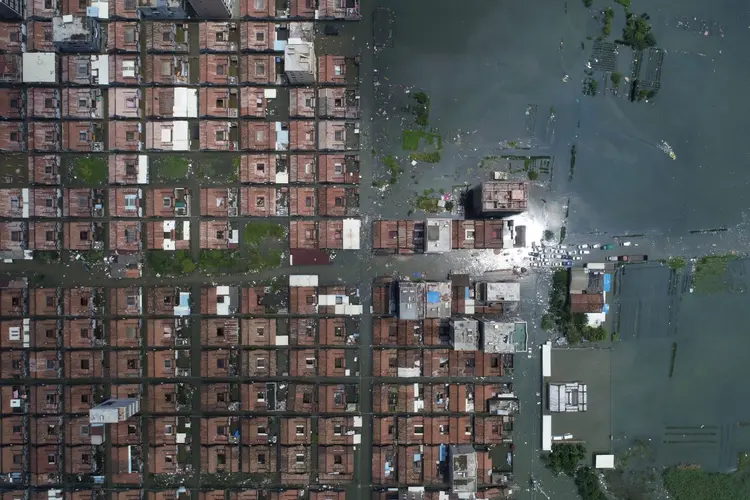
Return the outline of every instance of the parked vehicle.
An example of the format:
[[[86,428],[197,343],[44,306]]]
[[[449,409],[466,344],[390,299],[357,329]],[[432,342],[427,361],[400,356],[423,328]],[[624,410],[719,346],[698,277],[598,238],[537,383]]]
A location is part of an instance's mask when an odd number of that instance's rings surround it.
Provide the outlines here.
[[[574,256],[573,259],[576,260],[582,260],[582,257],[578,256]]]
[[[605,244],[600,247],[601,250],[611,250],[615,249],[615,245],[613,244]]]
[[[604,270],[605,268],[605,264],[603,263],[589,263],[584,266],[589,270]],[[616,260],[616,258],[614,259],[609,259],[608,257],[608,260]]]
[[[607,259],[609,261],[618,261],[619,259],[619,257],[617,256],[608,256]]]
[[[626,256],[622,256],[627,259],[627,261],[633,262],[640,261],[645,261],[649,260],[647,255],[628,255]]]
[[[633,244],[629,241],[626,241],[621,244],[621,245],[625,247],[628,247],[632,245]]]
[[[588,250],[583,250],[583,254],[590,254],[590,251]]]
[[[586,244],[582,244],[577,246],[579,247],[577,248],[582,249],[586,249],[590,246]]]

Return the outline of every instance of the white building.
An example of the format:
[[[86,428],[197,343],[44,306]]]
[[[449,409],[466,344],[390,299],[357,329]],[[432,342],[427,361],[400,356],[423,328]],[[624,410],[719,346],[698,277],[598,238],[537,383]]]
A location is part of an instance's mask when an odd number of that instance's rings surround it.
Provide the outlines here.
[[[316,81],[317,69],[314,47],[312,42],[308,42],[295,38],[290,38],[284,50],[284,64],[285,72],[290,84],[312,84]]]

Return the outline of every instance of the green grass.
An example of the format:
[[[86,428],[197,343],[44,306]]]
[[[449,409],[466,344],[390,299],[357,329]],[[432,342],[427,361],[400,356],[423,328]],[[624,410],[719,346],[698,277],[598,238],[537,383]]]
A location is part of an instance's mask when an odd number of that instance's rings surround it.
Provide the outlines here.
[[[435,191],[434,189],[425,189],[422,194],[418,195],[415,203],[417,208],[424,211],[428,213],[437,213],[440,211],[440,207],[438,206],[439,198],[434,197]]]
[[[705,293],[716,293],[726,290],[726,274],[730,262],[738,258],[736,255],[728,254],[724,255],[707,256],[700,259],[696,265],[694,277],[694,287],[696,292]]]
[[[190,166],[190,159],[175,154],[152,156],[150,164],[156,177],[166,180],[182,180],[188,177]]]
[[[245,227],[241,255],[241,259],[244,264],[238,271],[258,271],[266,269],[280,267],[283,257],[283,250],[279,247],[286,242],[287,230],[283,225],[270,222],[259,221],[248,222]]]
[[[202,180],[215,183],[225,183],[236,182],[239,178],[239,173],[241,162],[241,157],[233,157],[230,163],[226,157],[220,157],[209,160],[203,159],[195,163],[195,175]]]
[[[425,146],[435,146],[439,152],[442,148],[442,139],[438,133],[424,131],[422,130],[408,129],[403,131],[402,142],[402,148],[407,151],[418,151],[422,145],[423,141]]]
[[[434,152],[424,153],[413,153],[409,154],[409,160],[421,161],[428,163],[438,163],[441,158],[441,154],[438,150]]]
[[[669,469],[664,474],[664,485],[673,500],[742,500],[750,498],[750,475],[744,469],[731,474],[709,473],[696,466],[681,466]]]
[[[266,238],[284,238],[286,235],[286,230],[284,226],[276,223],[260,221],[256,222],[255,221],[246,223],[244,234],[244,239],[243,243],[246,245],[257,246],[263,243]]]
[[[626,12],[629,11],[631,0],[614,0],[614,2],[624,7],[624,8]]]
[[[80,181],[89,186],[103,186],[107,184],[108,174],[108,167],[107,158],[100,156],[92,156],[89,155],[77,157],[72,165],[72,174],[76,180]]]
[[[667,260],[667,263],[670,269],[677,271],[682,270],[686,265],[686,259],[678,256],[679,257],[672,257]]]

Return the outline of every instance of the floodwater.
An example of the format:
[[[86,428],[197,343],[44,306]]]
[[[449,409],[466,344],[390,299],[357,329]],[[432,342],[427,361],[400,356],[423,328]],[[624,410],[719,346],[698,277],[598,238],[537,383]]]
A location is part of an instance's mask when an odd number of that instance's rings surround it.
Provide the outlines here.
[[[371,213],[386,217],[425,217],[414,205],[415,198],[427,188],[444,192],[488,178],[491,170],[479,166],[488,157],[513,154],[551,156],[554,173],[535,184],[531,210],[536,222],[556,231],[565,223],[568,244],[630,235],[652,259],[744,251],[750,241],[748,215],[750,171],[744,133],[748,128],[746,89],[750,18],[745,6],[734,0],[713,2],[633,1],[632,12],[648,12],[658,44],[665,51],[660,92],[653,102],[635,104],[611,92],[607,75],[596,72],[600,92],[594,97],[582,95],[582,81],[593,43],[601,28],[580,1],[494,2],[471,0],[458,4],[444,0],[380,0],[370,7],[388,8],[393,38],[373,56],[364,59],[363,90],[373,83],[372,122],[363,124],[372,154],[362,153],[377,180],[388,176],[383,157],[395,155],[403,172],[393,186],[370,190]],[[621,341],[613,346],[611,355],[613,447],[618,453],[639,438],[661,443],[655,462],[658,467],[688,460],[716,470],[727,470],[748,438],[738,420],[746,405],[730,406],[741,393],[741,363],[734,354],[748,350],[738,328],[747,322],[741,305],[743,294],[712,297],[689,295],[683,283],[670,291],[670,271],[666,266],[650,265],[621,277]],[[517,426],[515,471],[521,498],[571,498],[571,484],[548,477],[538,459],[539,344],[547,337],[534,326],[544,308],[547,277],[539,273],[524,280],[524,315],[528,316],[530,356],[518,356],[515,384],[523,407]],[[429,124],[444,140],[440,163],[412,165],[402,147],[402,131],[412,127],[413,117],[402,111],[420,89],[431,97]],[[439,276],[452,267],[478,274],[490,267],[453,255],[439,259],[412,257],[371,262],[390,271],[417,266],[420,271]],[[715,426],[713,437],[693,440],[676,435],[676,427]],[[620,45],[615,68],[629,77],[633,51]],[[620,5],[610,3],[616,12],[613,34],[619,34],[625,19]],[[542,478],[540,491],[530,492],[524,486],[530,473]],[[675,373],[668,377],[671,347],[678,342]],[[657,147],[665,140],[678,156],[673,161]],[[571,145],[576,145],[575,170],[570,174]],[[508,141],[530,147],[522,150],[508,149]],[[695,233],[722,227],[721,233]],[[369,76],[366,63],[372,60],[374,72]],[[376,34],[387,30],[375,25]],[[369,29],[366,19],[360,29]]]

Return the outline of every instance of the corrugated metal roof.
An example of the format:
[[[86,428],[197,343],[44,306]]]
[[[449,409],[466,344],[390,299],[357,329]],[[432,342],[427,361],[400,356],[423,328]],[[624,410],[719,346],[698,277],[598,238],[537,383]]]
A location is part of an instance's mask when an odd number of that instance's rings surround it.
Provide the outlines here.
[[[579,312],[583,313],[600,312],[604,304],[604,298],[602,294],[571,294],[570,298],[571,304],[571,312],[577,313]]]

